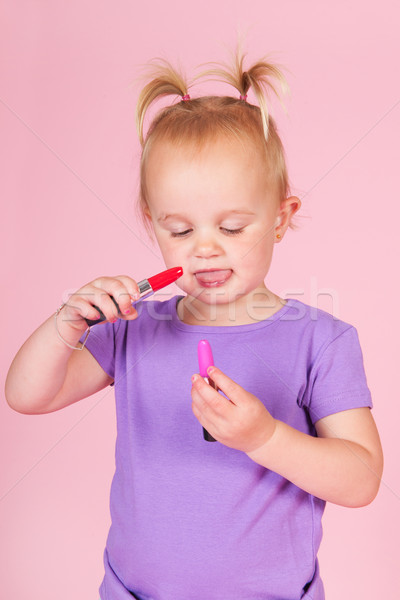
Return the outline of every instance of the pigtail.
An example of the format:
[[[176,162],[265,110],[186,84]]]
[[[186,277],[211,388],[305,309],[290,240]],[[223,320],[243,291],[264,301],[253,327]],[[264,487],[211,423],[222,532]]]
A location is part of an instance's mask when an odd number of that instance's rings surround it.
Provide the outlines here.
[[[184,75],[166,60],[157,58],[147,64],[143,84],[136,107],[136,125],[142,149],[140,168],[140,190],[138,198],[140,211],[147,230],[151,229],[149,215],[149,204],[146,180],[146,170],[149,156],[154,146],[159,141],[169,144],[171,149],[183,149],[189,152],[201,152],[209,142],[213,142],[220,136],[241,141],[245,139],[259,152],[264,164],[266,181],[276,189],[280,199],[289,198],[290,192],[284,149],[273,118],[269,115],[267,96],[274,93],[282,103],[280,92],[285,93],[288,89],[287,83],[278,65],[270,63],[267,57],[260,59],[246,70],[243,65],[245,56],[238,47],[232,58],[231,65],[220,63],[204,63],[199,67],[212,66],[192,79],[190,85],[199,79],[206,78],[227,83],[235,88],[238,93],[229,95],[206,95],[190,99],[188,92],[188,84]],[[146,136],[143,135],[144,120],[150,106],[157,99],[170,95],[181,99],[159,110],[150,123]],[[251,89],[256,97],[255,104],[246,102],[246,94]]]
[[[274,79],[280,84],[282,95],[286,94],[289,90],[287,82],[279,67],[267,61],[267,57],[262,58],[254,64],[251,68],[244,70],[243,64],[245,56],[238,47],[231,66],[221,63],[217,63],[213,62],[204,64],[215,65],[215,67],[204,71],[195,77],[195,80],[206,76],[215,75],[218,79],[211,77],[207,80],[214,80],[222,81],[231,85],[238,90],[241,99],[245,99],[250,88],[252,88],[260,108],[261,115],[265,139],[268,140],[269,126],[269,113],[266,98],[272,91],[283,105],[281,95],[273,83]]]
[[[188,85],[184,76],[178,71],[166,60],[159,58],[152,61],[147,67],[145,77],[151,79],[142,90],[137,101],[135,118],[137,131],[142,148],[144,144],[143,126],[146,113],[150,105],[158,98],[169,95],[187,96]]]

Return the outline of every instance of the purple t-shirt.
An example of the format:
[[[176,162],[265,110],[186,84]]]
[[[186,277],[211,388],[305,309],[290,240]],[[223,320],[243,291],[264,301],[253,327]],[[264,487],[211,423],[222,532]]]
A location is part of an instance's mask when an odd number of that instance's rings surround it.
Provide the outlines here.
[[[320,418],[347,409],[372,406],[356,328],[326,313],[292,299],[269,319],[253,324],[234,326],[191,326],[180,321],[175,310],[180,295],[163,302],[148,301],[138,304],[139,317],[135,320],[95,325],[85,345],[106,372],[114,378],[117,419],[116,469],[111,488],[110,506],[112,522],[104,555],[105,576],[100,588],[101,600],[127,600],[136,597],[141,600],[300,600],[323,600],[324,592],[318,566],[317,554],[322,534],[321,519],[325,505],[324,501],[307,493],[281,476],[253,462],[246,454],[223,445],[204,441],[201,427],[191,410],[191,375],[198,372],[197,347],[199,340],[208,339],[212,348],[215,364],[232,379],[259,398],[274,417],[309,435],[316,435],[314,424]]]

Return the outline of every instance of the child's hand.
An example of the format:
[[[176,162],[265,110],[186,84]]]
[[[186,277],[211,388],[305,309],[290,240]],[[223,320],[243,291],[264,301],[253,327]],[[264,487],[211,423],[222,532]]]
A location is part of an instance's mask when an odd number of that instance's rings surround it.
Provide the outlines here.
[[[194,375],[192,379],[192,410],[203,427],[216,439],[225,445],[248,453],[257,449],[267,442],[273,435],[275,428],[275,420],[257,397],[245,390],[216,367],[210,367],[208,373],[217,386],[225,393],[229,400],[205,382],[201,375]]]
[[[100,277],[82,287],[73,294],[69,299],[58,316],[58,323],[65,329],[71,326],[74,330],[85,331],[87,328],[86,318],[93,320],[100,318],[100,315],[94,306],[98,307],[106,317],[107,321],[113,322],[120,318],[127,320],[132,320],[136,318],[138,314],[136,310],[132,305],[133,301],[138,299],[140,295],[139,289],[136,282],[128,276],[118,276],[114,277]],[[121,315],[119,315],[116,307],[110,296],[112,296],[118,303]]]

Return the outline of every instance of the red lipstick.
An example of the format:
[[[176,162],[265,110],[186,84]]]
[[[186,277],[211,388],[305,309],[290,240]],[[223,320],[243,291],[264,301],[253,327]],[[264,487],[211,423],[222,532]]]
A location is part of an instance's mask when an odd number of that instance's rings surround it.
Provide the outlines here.
[[[162,272],[138,283],[139,288],[142,294],[141,286],[147,289],[147,285],[149,285],[153,293],[158,290],[166,286],[175,281],[183,275],[183,271],[182,267],[175,267]]]
[[[152,295],[160,289],[174,282],[183,275],[183,271],[182,267],[176,267],[164,271],[149,278],[142,280],[137,284],[141,295],[139,299],[131,304],[133,306],[138,302]],[[94,306],[100,314],[100,318],[96,320],[85,319],[89,327],[107,320],[104,314],[100,311],[98,307]],[[110,296],[118,310],[118,313],[121,315],[118,304],[114,298]]]

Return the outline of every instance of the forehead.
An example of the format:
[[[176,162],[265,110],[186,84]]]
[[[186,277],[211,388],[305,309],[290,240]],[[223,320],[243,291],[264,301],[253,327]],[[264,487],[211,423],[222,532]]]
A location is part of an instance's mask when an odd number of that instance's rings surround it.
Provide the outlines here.
[[[147,204],[153,220],[163,225],[179,221],[203,220],[210,218],[220,220],[229,219],[230,223],[241,223],[255,215],[263,216],[276,208],[279,201],[276,191],[268,185],[268,179],[265,168],[259,156],[252,149],[248,150],[239,144],[217,144],[202,148],[200,152],[184,148],[176,149],[170,144],[163,144],[155,148],[150,158],[146,179],[147,195]]]
[[[246,156],[266,163],[264,151],[248,136],[238,136],[233,133],[228,132],[223,135],[219,134],[214,137],[207,136],[207,138],[199,140],[182,137],[171,140],[165,137],[156,138],[152,142],[149,148],[146,163],[160,158],[181,159],[191,162],[203,163],[212,155],[229,156],[243,160]]]
[[[158,141],[152,145],[146,159],[146,164],[143,174],[149,202],[161,194],[165,197],[171,195],[175,197],[181,193],[190,192],[197,195],[231,194],[240,189],[246,189],[251,193],[265,186],[268,173],[268,165],[260,151],[256,149],[252,143],[245,143],[241,140],[228,138],[204,143],[200,147],[194,144],[173,144],[167,141]]]
[[[244,204],[243,207],[237,207],[230,209],[229,208],[220,210],[216,210],[219,219],[239,217],[253,216],[257,214]],[[184,208],[182,213],[175,213],[161,212],[159,216],[157,216],[157,222],[164,224],[172,223],[176,221],[184,220],[187,216]],[[204,213],[204,207],[202,207],[200,212]],[[216,208],[214,205],[214,209]]]

